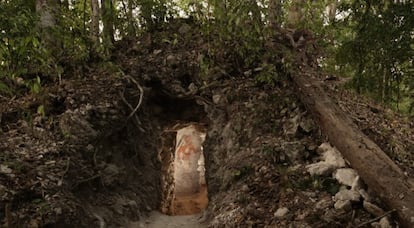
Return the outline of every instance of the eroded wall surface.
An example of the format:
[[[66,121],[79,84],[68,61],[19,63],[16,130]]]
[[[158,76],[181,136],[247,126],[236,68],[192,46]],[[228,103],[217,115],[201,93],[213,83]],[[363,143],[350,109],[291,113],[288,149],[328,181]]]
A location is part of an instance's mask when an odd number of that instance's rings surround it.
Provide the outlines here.
[[[199,161],[203,160],[202,151],[202,144],[205,137],[205,133],[198,131],[194,125],[190,125],[177,131],[175,159],[174,164],[175,195],[179,195],[192,194],[200,191],[200,176],[204,176],[204,167],[200,168],[199,165],[205,163]]]

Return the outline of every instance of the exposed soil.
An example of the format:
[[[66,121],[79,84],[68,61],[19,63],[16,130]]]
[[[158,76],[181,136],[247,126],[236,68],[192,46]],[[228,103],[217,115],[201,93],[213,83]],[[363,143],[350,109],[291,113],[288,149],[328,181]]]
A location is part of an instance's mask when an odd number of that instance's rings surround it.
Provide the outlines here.
[[[183,216],[185,215],[177,216],[170,216],[156,212],[152,212],[144,221],[138,222],[133,223],[129,224],[128,228],[164,228],[162,227],[169,228],[204,228],[208,226],[199,222],[199,218],[200,220],[200,215],[196,214],[197,215],[191,215]]]
[[[325,87],[330,93],[332,98],[337,101],[338,104],[345,113],[350,116],[360,129],[385,151],[390,158],[403,170],[408,177],[414,177],[414,146],[414,123],[413,118],[402,116],[389,109],[384,107],[370,99],[358,94],[351,90],[347,89],[345,85],[339,81],[329,81]]]
[[[17,227],[98,227],[350,227],[359,225],[377,216],[363,208],[362,202],[353,203],[351,208],[342,211],[335,209],[333,197],[343,186],[331,176],[310,176],[305,167],[319,160],[317,148],[326,139],[298,99],[288,77],[281,77],[272,85],[263,85],[244,72],[256,72],[251,69],[239,69],[224,57],[209,67],[208,75],[201,72],[199,59],[209,55],[210,46],[196,26],[178,38],[177,45],[164,40],[175,39],[173,35],[186,21],[179,21],[151,34],[144,34],[135,41],[117,42],[112,64],[93,65],[81,75],[67,76],[61,84],[44,85],[42,93],[1,101],[0,106],[0,166],[0,220],[2,224]],[[333,85],[332,96],[341,97],[341,105],[378,144],[411,176],[412,172],[413,122],[362,100],[357,101],[337,94],[347,93]],[[178,198],[172,205],[171,182],[170,165],[173,160],[174,134],[169,131],[176,123],[200,122],[206,127],[207,137],[204,146],[206,165],[207,188],[197,194]],[[165,213],[173,207],[176,214],[198,213],[208,203],[208,207],[203,215],[171,216],[158,213],[159,209]],[[282,38],[273,40],[275,46],[289,48]],[[36,112],[40,104],[45,105],[46,117]],[[289,211],[281,217],[278,212],[286,207]],[[379,207],[386,209],[385,205],[374,199]],[[279,75],[287,75],[282,69],[277,68]],[[281,64],[282,59],[275,59],[275,65]],[[143,100],[135,112],[141,96]],[[208,201],[205,196],[208,189]]]
[[[202,212],[207,206],[208,204],[208,200],[207,187],[203,186],[200,191],[194,194],[190,195],[179,196],[175,196],[173,203],[173,215],[189,215],[198,214]]]

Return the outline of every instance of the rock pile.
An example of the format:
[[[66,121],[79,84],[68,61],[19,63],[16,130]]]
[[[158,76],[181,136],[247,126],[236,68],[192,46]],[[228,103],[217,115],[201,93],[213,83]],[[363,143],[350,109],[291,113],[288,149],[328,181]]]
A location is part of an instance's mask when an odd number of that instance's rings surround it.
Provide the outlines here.
[[[378,201],[368,193],[367,188],[355,169],[349,168],[347,163],[338,150],[330,145],[329,143],[322,143],[317,150],[320,155],[320,161],[306,166],[307,172],[312,176],[332,176],[341,185],[340,189],[333,198],[334,202],[334,207],[336,210],[344,212],[351,211],[353,207],[362,204],[363,208],[372,215],[376,217],[379,217],[385,214],[384,210],[377,205]],[[377,222],[370,224],[375,227],[388,228],[392,227],[389,217],[384,217]]]

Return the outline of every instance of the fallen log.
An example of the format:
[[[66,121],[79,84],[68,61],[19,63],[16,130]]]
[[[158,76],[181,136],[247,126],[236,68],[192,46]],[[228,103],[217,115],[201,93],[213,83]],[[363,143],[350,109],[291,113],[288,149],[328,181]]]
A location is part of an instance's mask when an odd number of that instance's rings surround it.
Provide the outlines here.
[[[397,214],[397,218],[401,226],[406,227],[414,227],[414,182],[406,176],[398,166],[383,152],[381,148],[377,145],[364,134],[358,128],[336,104],[327,95],[321,85],[321,81],[304,72],[300,72],[291,76],[298,89],[300,98],[307,110],[311,112],[321,128],[322,132],[329,138],[329,142],[336,147],[349,162],[352,168],[358,171],[359,175],[363,178],[364,182],[377,194],[390,209],[395,209]]]

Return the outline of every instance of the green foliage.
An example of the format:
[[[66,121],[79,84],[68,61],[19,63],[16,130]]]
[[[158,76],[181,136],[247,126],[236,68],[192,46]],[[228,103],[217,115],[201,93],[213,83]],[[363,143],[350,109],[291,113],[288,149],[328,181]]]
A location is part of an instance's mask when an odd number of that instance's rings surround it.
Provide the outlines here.
[[[218,40],[214,42],[217,46],[211,51],[213,51],[212,55],[222,55],[235,57],[232,60],[234,65],[243,68],[252,68],[259,60],[263,53],[264,41],[264,24],[261,17],[262,8],[258,5],[256,1],[230,1],[224,2],[216,0],[211,0],[209,2],[213,8],[213,16],[215,20],[210,20],[210,24],[207,32],[210,33],[213,31],[218,33]],[[226,53],[216,53],[218,52],[222,52],[224,49]]]
[[[176,46],[178,43],[178,36],[175,32],[173,35],[173,39],[169,39],[165,38],[161,41],[164,43],[171,44],[169,45]]]
[[[173,1],[161,0],[142,0],[137,4],[139,4],[141,13],[140,16],[140,21],[142,25],[149,29],[153,29],[159,25],[160,24],[167,21],[171,16],[175,14],[174,5]]]
[[[36,28],[37,19],[30,4],[23,0],[18,0],[14,1],[2,1],[0,9],[0,78],[3,82],[0,83],[0,91],[8,93],[14,92],[13,84],[9,83],[19,77],[23,78],[29,87],[33,84],[29,82],[42,74],[49,71],[50,65],[48,61],[49,53],[41,43],[39,34]]]
[[[264,64],[259,68],[256,70],[260,70],[259,72],[255,77],[256,82],[260,84],[267,84],[274,85],[277,80],[279,79],[278,77],[278,73],[275,66],[272,64]]]
[[[413,3],[409,1],[401,3],[386,1],[364,2],[366,1],[355,1],[344,5],[342,10],[350,12],[348,16],[338,24],[343,27],[351,28],[351,32],[347,33],[339,49],[337,57],[338,62],[342,68],[347,70],[353,77],[352,86],[360,93],[368,94],[380,101],[386,104],[394,105],[398,106],[403,97],[407,97],[410,91],[414,91],[413,78],[413,60],[414,52],[412,44],[414,43],[412,32],[414,27],[414,20]]]
[[[229,75],[235,72],[239,75],[249,71],[258,84],[272,84],[279,79],[283,72],[289,72],[292,68],[293,59],[283,47],[275,53],[268,53],[266,40],[274,33],[269,25],[269,0],[248,0],[244,1],[232,0],[207,0],[203,1],[187,0],[128,0],[124,1],[102,0],[100,21],[104,26],[97,39],[91,36],[90,26],[91,20],[91,1],[68,1],[68,7],[63,4],[57,8],[56,25],[51,28],[56,48],[46,45],[44,36],[39,29],[35,6],[36,1],[26,0],[0,0],[0,91],[2,95],[28,91],[34,93],[39,93],[42,84],[47,83],[67,72],[80,72],[83,66],[91,61],[105,61],[110,59],[114,39],[133,38],[142,31],[149,31],[159,29],[173,17],[178,18],[182,15],[191,16],[190,21],[201,26],[201,30],[209,37],[208,50],[199,61],[201,75],[210,76],[229,65],[233,66],[232,72],[224,72]],[[326,5],[334,0],[325,1],[296,1],[303,19],[296,25],[296,29],[309,29],[317,36],[317,45],[324,48],[325,54],[320,64],[331,73],[336,71],[353,78],[351,86],[361,93],[367,94],[392,107],[408,112],[414,111],[414,93],[413,66],[414,46],[413,42],[414,12],[413,1],[381,1],[343,0],[337,12],[343,16],[329,22],[325,11]],[[180,46],[181,38],[178,33],[163,41],[174,46]],[[293,1],[282,1],[285,19]],[[283,27],[289,23],[280,22]]]
[[[5,83],[1,82],[0,83],[0,94],[4,94],[11,95],[12,93],[12,91]]]
[[[58,39],[62,46],[62,51],[57,57],[57,62],[67,70],[83,64],[84,62],[89,60],[93,47],[93,43],[89,35],[89,24],[87,24],[91,15],[89,1],[84,2],[82,1],[75,1],[70,8],[60,8],[60,16],[58,21],[58,25],[54,29],[54,35]]]
[[[41,81],[39,76],[38,76],[34,79],[28,80],[25,82],[26,86],[26,87],[30,88],[30,91],[35,94],[39,93],[41,89]]]
[[[38,106],[37,110],[37,114],[41,115],[43,117],[47,116],[46,115],[46,114],[45,110],[44,105],[39,105],[41,106]]]
[[[200,77],[203,79],[207,79],[211,74],[211,62],[210,64],[209,59],[204,57],[205,56],[200,56],[198,60],[199,69],[200,73]]]

